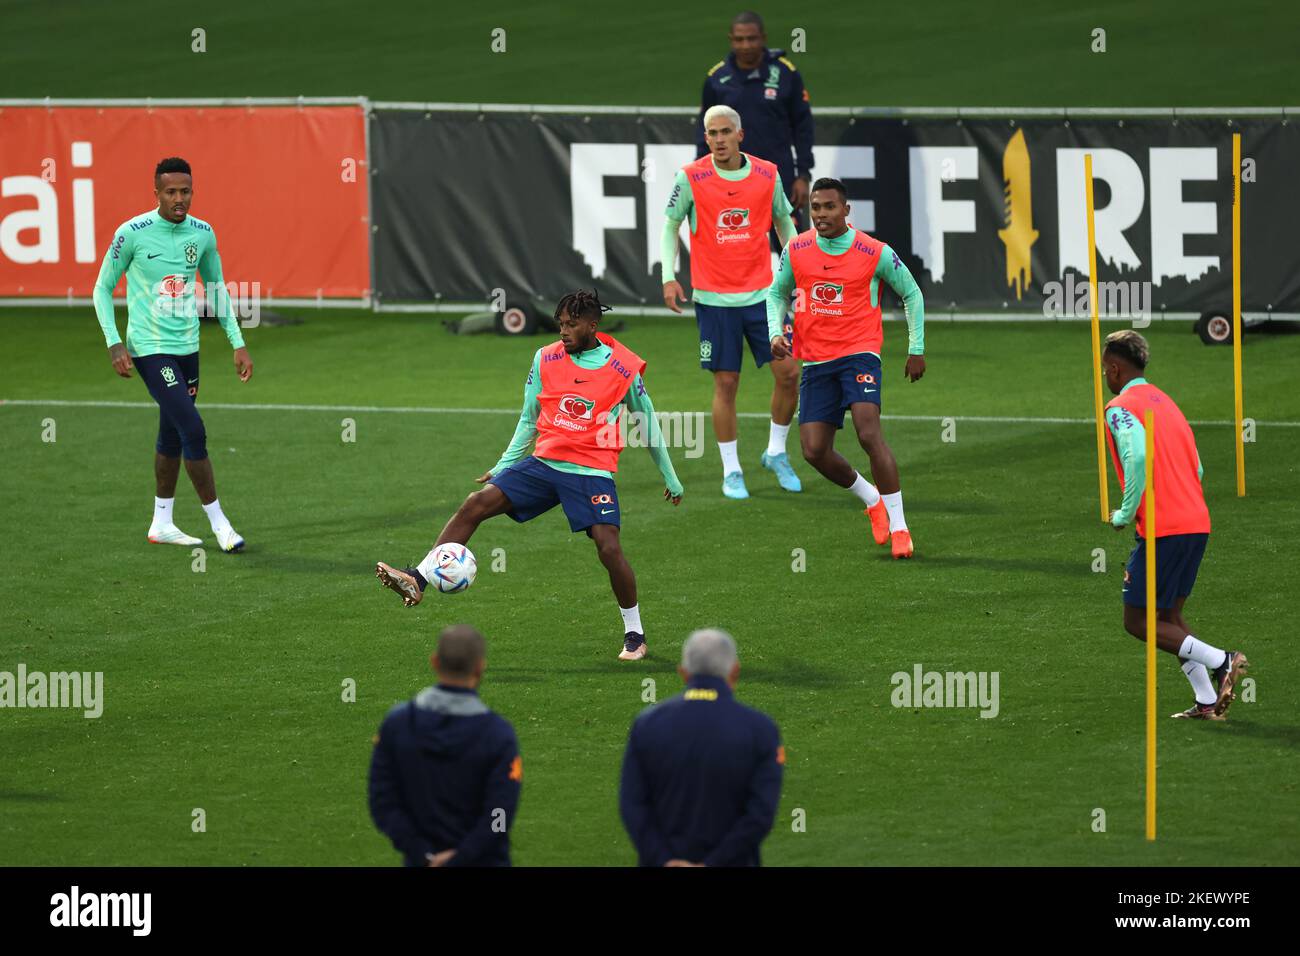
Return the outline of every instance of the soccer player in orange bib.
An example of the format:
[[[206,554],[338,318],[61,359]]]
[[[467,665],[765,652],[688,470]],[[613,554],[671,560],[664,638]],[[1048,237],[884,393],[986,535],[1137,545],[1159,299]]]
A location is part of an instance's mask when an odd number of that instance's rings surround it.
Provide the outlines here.
[[[903,374],[914,383],[925,374],[923,297],[911,273],[888,245],[848,225],[849,208],[843,183],[824,177],[814,184],[809,201],[814,228],[795,237],[783,250],[779,271],[767,295],[768,332],[773,356],[781,359],[791,354],[802,362],[799,396],[800,439],[804,458],[830,481],[849,490],[865,504],[876,544],[890,544],[894,559],[911,558],[914,548],[904,515],[896,461],[880,430],[883,332],[878,284],[883,280],[902,298],[909,331],[909,353]],[[835,431],[842,427],[846,409],[850,414],[859,442],[868,455],[875,484],[867,481],[834,447]],[[783,336],[783,320],[793,291],[795,300],[792,344]]]
[[[418,566],[401,570],[379,561],[375,572],[381,583],[398,593],[407,607],[417,605],[436,566],[436,547],[446,543],[467,544],[481,522],[505,513],[518,522],[526,522],[561,504],[573,532],[584,531],[593,541],[617,599],[624,624],[623,660],[641,660],[648,651],[641,622],[635,576],[620,546],[620,502],[613,477],[625,440],[622,413],[636,414],[638,427],[666,484],[664,498],[679,505],[684,490],[675,473],[642,376],[646,363],[614,338],[596,330],[605,306],[594,292],[579,291],[563,297],[555,311],[561,339],[536,351],[525,386],[524,406],[512,441],[500,461],[476,481],[487,486],[469,496],[439,534],[433,549]],[[534,454],[524,456],[535,436]]]
[[[1171,716],[1192,719],[1223,719],[1234,696],[1234,686],[1250,664],[1243,653],[1212,647],[1192,635],[1181,613],[1186,599],[1190,595],[1209,538],[1210,520],[1201,485],[1203,471],[1191,427],[1173,400],[1143,377],[1150,356],[1148,342],[1134,330],[1121,330],[1108,335],[1102,359],[1108,389],[1116,396],[1106,405],[1107,441],[1123,493],[1121,506],[1111,514],[1111,525],[1119,530],[1136,521],[1136,544],[1125,570],[1123,592],[1125,630],[1139,640],[1146,641],[1146,555],[1145,492],[1150,475],[1156,491],[1156,560],[1157,648],[1178,656],[1196,697],[1192,707]],[[1155,461],[1146,461],[1145,414],[1152,410],[1155,430]]]
[[[691,233],[691,282],[700,343],[700,366],[713,374],[712,420],[722,462],[724,496],[733,499],[749,498],[737,447],[737,417],[735,403],[746,342],[757,367],[770,363],[774,378],[768,446],[759,459],[761,466],[774,473],[780,486],[788,492],[800,492],[802,486],[789,461],[785,446],[797,399],[798,368],[790,356],[774,357],[769,342],[764,302],[772,277],[769,231],[774,227],[783,245],[797,233],[776,164],[741,151],[744,134],[738,112],[725,105],[715,105],[706,112],[702,122],[711,153],[679,169],[667,207],[661,245],[664,304],[680,314],[684,292],[673,271],[680,227],[688,219]]]

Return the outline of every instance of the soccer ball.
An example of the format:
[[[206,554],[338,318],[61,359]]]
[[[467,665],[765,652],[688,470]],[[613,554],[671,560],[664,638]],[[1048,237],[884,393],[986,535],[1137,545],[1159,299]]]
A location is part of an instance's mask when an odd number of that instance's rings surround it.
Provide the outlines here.
[[[448,543],[439,546],[435,549],[434,558],[435,565],[432,576],[427,580],[441,593],[454,593],[466,590],[474,581],[477,569],[476,559],[471,551],[462,544]]]

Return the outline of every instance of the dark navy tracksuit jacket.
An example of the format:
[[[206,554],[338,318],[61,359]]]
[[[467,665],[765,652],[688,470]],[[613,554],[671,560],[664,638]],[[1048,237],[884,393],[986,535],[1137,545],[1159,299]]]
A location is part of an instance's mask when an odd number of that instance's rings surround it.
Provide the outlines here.
[[[369,806],[375,825],[390,839],[408,866],[426,866],[426,855],[454,848],[458,850],[446,866],[510,866],[508,830],[516,811],[521,790],[522,768],[516,736],[508,721],[489,710],[473,690],[441,685],[425,689],[411,701],[396,705],[385,717],[374,746],[369,779]]]
[[[744,134],[742,151],[777,164],[784,190],[789,197],[796,176],[809,177],[813,162],[814,120],[801,75],[779,49],[768,49],[758,67],[748,72],[738,69],[733,53],[709,71],[704,83],[696,133],[698,157],[708,153],[702,121],[704,113],[713,105],[724,104],[740,113]]]
[[[660,866],[674,858],[715,866],[759,866],[759,846],[773,825],[781,790],[784,756],[775,722],[768,716],[736,701],[725,680],[712,677],[692,677],[683,693],[641,712],[632,726],[623,761],[619,809],[642,866]]]

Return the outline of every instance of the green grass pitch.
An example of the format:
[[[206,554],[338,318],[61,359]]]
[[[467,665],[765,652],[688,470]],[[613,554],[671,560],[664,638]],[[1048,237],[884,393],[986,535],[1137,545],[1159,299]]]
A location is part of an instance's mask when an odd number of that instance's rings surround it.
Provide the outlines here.
[[[471,591],[406,610],[371,577],[372,561],[415,559],[510,437],[533,341],[448,337],[432,318],[302,311],[303,325],[267,326],[248,334],[257,374],[239,386],[218,332],[205,328],[202,403],[500,409],[494,414],[206,409],[220,496],[250,545],[239,557],[208,551],[206,572],[193,572],[188,550],[146,545],[156,412],[144,407],[1,405],[0,670],[103,670],[107,703],[99,720],[60,710],[1,711],[0,860],[7,864],[395,864],[397,856],[369,822],[364,799],[371,736],[387,708],[430,682],[426,659],[439,626],[467,619],[489,635],[490,661],[483,697],[519,730],[526,784],[512,843],[518,864],[630,864],[636,859],[617,819],[616,787],[623,742],[649,676],[663,698],[679,689],[673,665],[690,628],[717,623],[735,632],[742,652],[741,698],[778,719],[789,757],[781,807],[763,855],[768,864],[1294,864],[1300,856],[1296,818],[1299,670],[1285,608],[1297,584],[1300,337],[1249,336],[1245,350],[1247,413],[1263,423],[1248,449],[1249,498],[1235,498],[1231,428],[1197,427],[1215,533],[1187,616],[1204,639],[1250,652],[1257,700],[1237,703],[1222,726],[1164,720],[1190,696],[1173,659],[1160,658],[1160,839],[1143,841],[1143,648],[1120,630],[1119,580],[1132,539],[1099,523],[1091,426],[972,418],[1087,418],[1092,410],[1087,326],[930,323],[926,380],[902,383],[903,328],[887,325],[885,408],[888,436],[898,456],[918,557],[896,565],[875,548],[853,503],[802,465],[805,493],[786,496],[756,463],[766,433],[762,416],[742,418],[740,441],[753,499],[725,502],[713,443],[698,460],[674,452],[687,497],[672,510],[644,450],[626,451],[619,492],[653,655],[635,666],[617,662],[620,622],[592,546],[554,513],[522,527],[496,518],[472,542],[482,573]],[[739,5],[465,5],[230,2],[180,14],[143,3],[40,2],[0,0],[0,97],[365,95],[400,100],[688,105],[697,101],[704,71],[725,54],[725,23]],[[945,0],[872,8],[816,1],[762,5],[773,47],[804,28],[808,50],[794,55],[817,107],[871,105],[1190,106],[1300,103],[1288,15],[1274,1],[976,5]],[[0,399],[145,402],[143,386],[113,377],[89,310],[1,309]],[[1152,375],[1196,420],[1231,418],[1230,353],[1201,346],[1182,323],[1156,323]],[[661,411],[708,408],[690,319],[632,318],[622,337],[649,360],[648,387]],[[999,672],[1001,713],[891,707],[892,673],[924,669]],[[749,368],[742,379],[741,410],[764,412],[770,378]],[[184,478],[176,512],[182,528],[208,533]],[[507,53],[489,52],[494,28],[507,29]],[[941,417],[956,416],[956,442],[942,442]],[[356,443],[341,442],[342,418],[356,419]],[[1107,30],[1107,53],[1090,52],[1095,28]],[[1104,547],[1109,570],[1093,574],[1093,549]],[[196,27],[206,30],[207,53],[190,51]],[[792,549],[806,550],[807,571],[791,571]],[[191,832],[193,809],[205,809],[207,832]],[[505,549],[506,572],[490,571],[494,548]],[[357,682],[356,703],[341,701],[346,679]],[[1092,832],[1095,809],[1106,811],[1106,833]]]
[[[617,815],[617,777],[625,736],[649,676],[663,698],[680,689],[674,666],[689,629],[717,623],[737,635],[742,657],[741,698],[778,719],[789,756],[782,800],[764,855],[769,864],[1294,864],[1300,844],[1295,811],[1300,673],[1284,608],[1297,585],[1299,427],[1300,403],[1289,377],[1300,358],[1300,337],[1256,335],[1245,341],[1246,413],[1262,423],[1248,452],[1249,497],[1236,498],[1231,427],[1197,428],[1215,531],[1187,617],[1205,640],[1246,650],[1255,662],[1256,701],[1238,701],[1223,725],[1164,720],[1191,695],[1172,657],[1160,656],[1160,839],[1148,846],[1143,830],[1143,649],[1120,629],[1119,583],[1132,536],[1100,525],[1091,426],[968,418],[1088,418],[1092,407],[1087,325],[930,323],[928,376],[916,385],[900,380],[906,330],[887,323],[885,409],[887,434],[898,456],[917,558],[890,562],[848,496],[799,463],[806,492],[789,496],[756,463],[767,431],[762,415],[741,419],[740,447],[753,498],[724,501],[715,446],[694,460],[673,452],[687,495],[678,510],[664,503],[658,474],[644,449],[627,449],[619,479],[626,549],[636,570],[652,656],[638,665],[616,661],[622,628],[603,572],[586,537],[570,534],[558,510],[524,526],[495,518],[471,541],[482,570],[472,590],[405,609],[372,578],[373,560],[412,560],[509,440],[530,354],[543,341],[449,336],[433,319],[302,311],[303,324],[253,329],[254,380],[237,383],[219,330],[205,326],[201,403],[403,406],[501,410],[413,413],[208,408],[205,414],[221,499],[250,546],[238,557],[208,550],[206,572],[195,573],[188,549],[147,545],[155,411],[141,407],[0,405],[2,548],[0,669],[104,671],[106,703],[98,720],[65,710],[3,711],[6,775],[0,794],[0,854],[8,864],[389,864],[398,858],[368,820],[364,788],[371,736],[388,707],[430,682],[426,659],[440,626],[469,620],[490,639],[484,699],[516,725],[525,759],[525,790],[512,842],[518,865],[634,863]],[[3,399],[147,402],[141,382],[114,378],[89,311],[16,309],[4,312]],[[1230,351],[1203,347],[1183,322],[1155,323],[1151,374],[1197,421],[1231,418]],[[710,381],[695,365],[696,335],[689,319],[632,318],[620,336],[648,360],[647,384],[659,410],[707,409]],[[1000,713],[891,707],[892,673],[924,669],[999,672]],[[764,412],[771,376],[746,369],[740,409]],[[182,477],[177,522],[192,533],[208,535],[197,501]],[[942,441],[942,416],[956,416],[955,442]],[[1108,571],[1093,573],[1093,548],[1105,548]],[[193,809],[206,811],[207,832],[191,832]],[[792,572],[792,549],[806,550],[807,571]],[[343,418],[356,420],[356,442],[342,442]],[[344,680],[356,680],[357,702],[342,702]],[[1092,832],[1094,809],[1106,811],[1106,833]],[[506,571],[490,570],[496,548],[505,549]],[[791,829],[796,809],[806,814],[806,833]]]
[[[0,97],[137,97],[367,95],[376,99],[473,102],[682,105],[698,103],[704,73],[727,53],[727,24],[744,5],[672,0],[640,4],[612,4],[581,0],[549,5],[519,0],[482,4],[389,0],[361,6],[349,0],[235,0],[167,14],[140,0],[62,0],[56,20],[43,0],[0,0],[0,60],[6,67]],[[1300,104],[1300,77],[1293,67],[1297,14],[1276,0],[1239,0],[1227,5],[1209,0],[1094,0],[1088,3],[928,0],[869,6],[836,0],[783,0],[756,5],[765,18],[770,46],[791,49],[793,30],[803,30],[804,50],[791,53],[817,106],[1268,106]],[[493,30],[505,30],[505,52],[492,52]],[[193,52],[193,30],[204,29],[205,53]],[[1093,52],[1094,30],[1105,30],[1105,53]]]

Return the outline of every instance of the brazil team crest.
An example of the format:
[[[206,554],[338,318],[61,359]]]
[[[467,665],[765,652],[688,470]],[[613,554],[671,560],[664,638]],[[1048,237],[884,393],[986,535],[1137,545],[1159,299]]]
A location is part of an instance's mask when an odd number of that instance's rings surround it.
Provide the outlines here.
[[[197,262],[198,253],[197,252],[197,243],[193,242],[187,242],[184,246],[184,255],[186,263],[192,266]]]
[[[712,352],[712,344],[710,340],[702,340],[700,344],[700,361],[707,361],[711,358]]]

